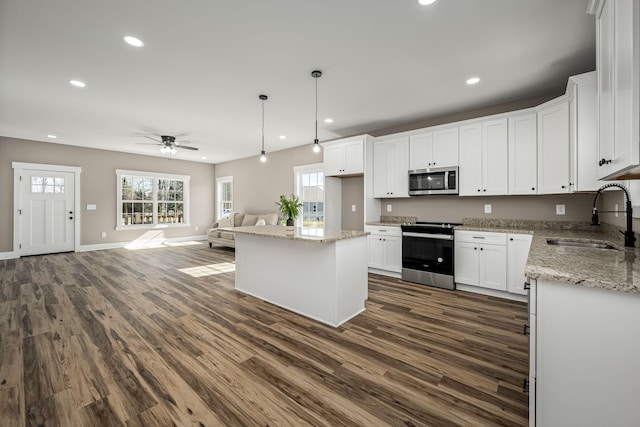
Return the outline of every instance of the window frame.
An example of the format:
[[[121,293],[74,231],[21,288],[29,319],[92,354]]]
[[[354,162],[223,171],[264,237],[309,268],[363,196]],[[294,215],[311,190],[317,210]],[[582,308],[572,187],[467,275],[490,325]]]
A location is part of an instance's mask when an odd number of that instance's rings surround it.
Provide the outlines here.
[[[223,203],[231,203],[231,207],[229,215],[233,214],[234,210],[233,205],[234,207],[233,181],[233,176],[223,176],[216,178],[216,221],[220,221],[223,217],[224,218],[222,206]],[[230,194],[231,198],[230,201],[223,201],[222,198],[223,191],[222,190],[222,184],[230,183]]]
[[[323,186],[326,191],[326,176],[324,176],[324,172],[323,163],[314,163],[316,164],[311,164],[296,166],[294,168],[294,185],[295,193],[304,205],[303,194],[302,195],[303,189],[302,177],[304,174],[315,173],[323,173]],[[317,228],[324,228],[326,221],[326,192],[323,190],[323,197],[321,202],[323,207],[323,217],[322,226],[318,226]],[[303,227],[304,219],[304,207],[296,221],[296,227]]]
[[[116,231],[125,230],[163,228],[173,228],[186,227],[190,226],[190,176],[164,173],[116,169],[117,184],[116,205]],[[152,199],[149,201],[141,201],[153,204],[153,219],[152,223],[142,224],[122,224],[122,181],[123,177],[127,177],[152,178]],[[184,222],[180,223],[158,223],[158,204],[166,202],[157,200],[158,194],[158,180],[171,180],[183,182],[183,214]]]

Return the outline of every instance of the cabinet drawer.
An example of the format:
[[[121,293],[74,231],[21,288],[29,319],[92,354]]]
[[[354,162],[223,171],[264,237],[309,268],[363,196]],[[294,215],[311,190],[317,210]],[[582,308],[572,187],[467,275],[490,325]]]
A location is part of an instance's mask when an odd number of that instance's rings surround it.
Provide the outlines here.
[[[460,231],[456,230],[455,233],[455,240],[458,242],[465,242],[470,243],[485,244],[506,245],[507,239],[506,233],[484,232],[467,231],[461,230]]]
[[[400,237],[402,234],[401,228],[398,226],[377,226],[365,225],[365,231],[377,235],[382,235],[395,236]]]

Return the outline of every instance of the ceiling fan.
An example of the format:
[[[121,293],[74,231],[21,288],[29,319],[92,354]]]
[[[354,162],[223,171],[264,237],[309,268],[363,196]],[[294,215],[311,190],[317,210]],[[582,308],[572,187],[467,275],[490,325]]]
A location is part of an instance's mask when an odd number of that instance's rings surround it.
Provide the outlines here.
[[[191,150],[197,151],[199,148],[190,146],[182,144],[189,144],[189,141],[177,141],[175,136],[164,135],[160,135],[160,141],[157,138],[145,135],[145,137],[154,141],[155,141],[155,144],[148,143],[145,144],[157,145],[163,147],[159,150],[164,154],[173,154],[177,153],[176,148]],[[137,143],[140,144],[144,144],[146,143]]]

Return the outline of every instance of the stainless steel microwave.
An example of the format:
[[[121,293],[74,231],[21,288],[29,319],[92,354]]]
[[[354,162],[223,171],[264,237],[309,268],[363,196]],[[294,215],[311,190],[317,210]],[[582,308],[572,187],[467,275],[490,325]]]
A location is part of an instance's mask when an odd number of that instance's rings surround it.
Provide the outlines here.
[[[458,194],[458,167],[444,167],[442,168],[434,168],[414,170],[409,171],[409,196],[444,194]]]

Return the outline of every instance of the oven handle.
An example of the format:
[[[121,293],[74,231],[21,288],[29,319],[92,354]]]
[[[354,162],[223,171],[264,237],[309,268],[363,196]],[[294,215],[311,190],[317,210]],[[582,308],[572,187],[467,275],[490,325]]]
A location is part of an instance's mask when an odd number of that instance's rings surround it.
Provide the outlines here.
[[[410,232],[403,232],[401,236],[405,237],[430,238],[434,239],[445,240],[453,240],[455,236],[443,234],[416,233]]]

